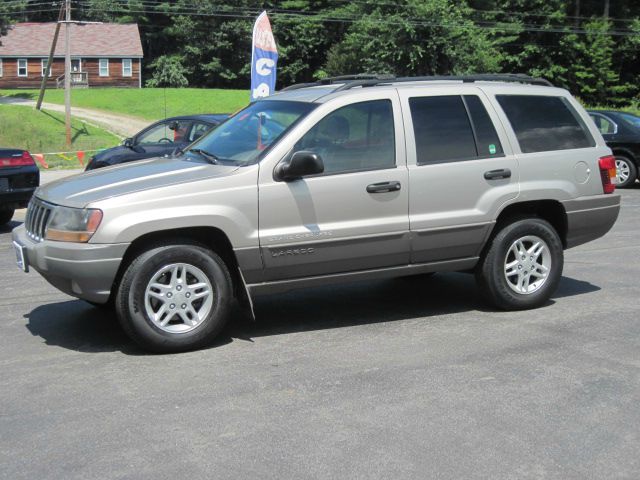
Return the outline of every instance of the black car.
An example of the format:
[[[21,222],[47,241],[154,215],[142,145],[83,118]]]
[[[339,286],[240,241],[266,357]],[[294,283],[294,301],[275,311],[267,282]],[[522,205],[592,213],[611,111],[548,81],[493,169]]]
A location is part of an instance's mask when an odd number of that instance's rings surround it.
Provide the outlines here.
[[[616,166],[618,174],[618,187],[627,187],[633,185],[638,177],[640,169],[640,117],[626,112],[602,110],[596,111],[592,110],[588,112],[603,136],[607,144],[612,150],[616,160]]]
[[[225,114],[203,114],[201,115],[171,117],[155,123],[144,129],[133,137],[125,139],[120,146],[101,151],[91,158],[85,170],[90,170],[136,160],[163,156],[185,147],[199,138],[211,129],[223,122],[229,116]]]
[[[14,149],[0,148],[0,226],[10,222],[16,209],[25,208],[39,184],[40,178],[39,170],[29,152],[19,149]]]

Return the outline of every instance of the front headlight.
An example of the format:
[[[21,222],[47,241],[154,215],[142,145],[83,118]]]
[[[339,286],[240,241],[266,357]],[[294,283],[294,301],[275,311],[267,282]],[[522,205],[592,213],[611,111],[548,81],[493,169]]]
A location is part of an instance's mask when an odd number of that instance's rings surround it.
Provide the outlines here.
[[[99,226],[103,216],[102,210],[97,209],[82,209],[67,207],[57,206],[54,211],[48,226],[45,237],[47,240],[85,243],[89,241]]]

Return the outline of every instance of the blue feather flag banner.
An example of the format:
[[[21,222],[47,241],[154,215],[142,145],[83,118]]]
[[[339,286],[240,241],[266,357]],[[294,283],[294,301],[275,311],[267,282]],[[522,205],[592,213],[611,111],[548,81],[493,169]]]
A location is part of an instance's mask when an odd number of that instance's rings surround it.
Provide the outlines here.
[[[253,31],[252,52],[251,83],[251,102],[256,101],[257,99],[271,95],[275,91],[276,79],[276,71],[278,56],[275,40],[266,11],[263,11],[258,17],[255,23]]]

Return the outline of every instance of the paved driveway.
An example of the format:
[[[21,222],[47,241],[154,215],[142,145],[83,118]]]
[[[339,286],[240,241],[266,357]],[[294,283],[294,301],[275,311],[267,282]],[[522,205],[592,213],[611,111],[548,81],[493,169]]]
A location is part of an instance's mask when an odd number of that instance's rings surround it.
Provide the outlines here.
[[[388,280],[314,289],[261,298],[256,301],[258,322],[237,321],[214,348],[191,353],[160,356],[145,355],[128,340],[110,314],[57,292],[34,273],[26,275],[16,270],[7,229],[0,233],[0,415],[0,479],[207,478],[214,479],[389,478],[640,479],[640,260],[640,188],[623,192],[624,205],[619,222],[607,237],[567,252],[564,277],[552,302],[538,310],[514,313],[497,312],[485,307],[469,275],[444,274],[429,278]]]

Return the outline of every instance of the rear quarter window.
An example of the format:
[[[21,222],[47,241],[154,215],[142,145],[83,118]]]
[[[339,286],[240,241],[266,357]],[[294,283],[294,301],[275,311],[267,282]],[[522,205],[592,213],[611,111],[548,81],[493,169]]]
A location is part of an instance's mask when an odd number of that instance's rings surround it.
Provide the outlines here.
[[[496,95],[496,99],[504,111],[513,129],[523,153],[527,153],[584,148],[595,146],[595,142],[582,119],[571,105],[566,98],[549,96],[521,95]]]

